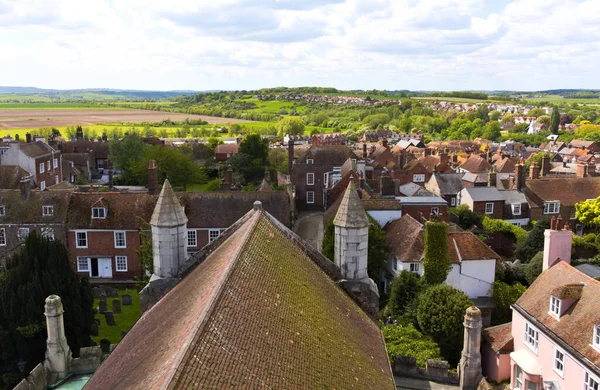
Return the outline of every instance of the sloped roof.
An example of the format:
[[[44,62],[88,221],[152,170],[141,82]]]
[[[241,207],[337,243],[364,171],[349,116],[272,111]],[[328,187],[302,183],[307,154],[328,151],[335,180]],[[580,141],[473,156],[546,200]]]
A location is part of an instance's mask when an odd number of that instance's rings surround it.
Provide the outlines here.
[[[351,179],[342,198],[339,208],[334,219],[334,225],[343,227],[356,228],[367,227],[369,223],[367,215],[356,190],[356,186],[353,179]]]
[[[459,166],[459,168],[472,173],[487,172],[491,170],[492,166],[486,159],[476,154],[472,154],[464,163]]]
[[[29,157],[35,158],[44,155],[49,154],[56,151],[51,147],[47,144],[45,142],[37,141],[38,142],[22,143],[20,144],[20,148],[23,153]]]
[[[441,195],[455,195],[463,189],[462,177],[466,174],[460,173],[436,173],[432,176],[434,177],[438,187]]]
[[[498,259],[501,257],[479,239],[476,235],[471,232],[448,232],[449,244],[449,248],[450,256],[457,256],[456,261],[452,262],[457,262],[460,260],[485,260]]]
[[[597,143],[594,141],[589,141],[577,139],[573,139],[570,143],[570,144],[572,147],[583,148],[588,148]]]
[[[483,338],[487,341],[491,348],[496,352],[502,352],[506,353],[512,351],[514,346],[514,340],[512,334],[512,322],[486,328],[482,330],[482,334]]]
[[[542,206],[543,201],[560,201],[561,205],[566,206],[573,206],[580,201],[597,198],[600,193],[600,177],[591,177],[583,178],[559,176],[555,178],[544,178],[532,180],[527,180],[524,191],[529,198],[540,206]]]
[[[6,215],[0,218],[0,223],[5,224],[27,224],[50,223],[59,223],[63,225],[68,213],[69,197],[70,193],[59,193],[53,192],[32,190],[28,199],[25,202],[21,197],[20,190],[0,190],[0,205],[6,206]],[[42,216],[42,207],[44,205],[51,205],[54,207],[52,216]],[[89,212],[91,215],[91,208]]]
[[[94,151],[94,157],[98,159],[107,159],[109,155],[109,142],[83,141],[70,141],[68,142],[64,142],[59,145],[60,150],[64,153],[75,153],[76,148],[78,153],[84,153],[88,151]]]
[[[399,186],[399,191],[402,195],[407,196],[434,196],[431,192],[415,183],[411,182]]]
[[[263,179],[261,183],[257,189],[256,190],[256,191],[261,192],[273,192],[275,191],[273,188],[266,179]]]
[[[519,299],[515,305],[518,309],[523,310],[542,324],[547,329],[539,329],[545,333],[551,332],[581,354],[596,366],[596,370],[600,372],[600,354],[591,345],[593,338],[594,326],[600,324],[600,282],[586,275],[563,261],[559,262],[541,274]],[[580,298],[562,315],[559,321],[549,314],[550,295],[558,286],[584,284]]]
[[[498,160],[494,163],[494,165],[496,172],[501,173],[510,173],[515,172],[515,168],[518,161],[516,158],[511,158],[505,157],[504,159]]]
[[[315,165],[328,165],[341,166],[349,158],[358,158],[346,145],[321,145],[317,146],[313,145],[296,161],[299,163],[306,163],[306,159],[313,159]]]
[[[0,165],[0,189],[15,189],[19,188],[19,183],[22,178],[30,176],[28,172],[18,166]]]
[[[231,144],[218,144],[215,150],[215,153],[219,153],[230,154],[238,153],[239,149],[239,144],[235,143],[231,143]]]
[[[179,201],[168,180],[165,180],[150,221],[150,224],[154,226],[167,227],[173,227],[185,224],[189,221],[185,214]]]
[[[362,199],[361,201],[363,206],[365,210],[400,210],[400,203],[395,199]]]
[[[494,201],[505,200],[504,196],[501,193],[496,187],[465,187],[463,190],[468,192],[469,196],[471,197],[473,201]]]
[[[282,388],[291,389],[320,388],[395,389],[394,382],[381,332],[378,325],[353,301],[316,262],[326,260],[317,252],[308,252],[299,238],[262,210],[253,210],[245,216],[241,224],[228,231],[210,254],[139,320],[88,382],[86,389],[137,388]]]

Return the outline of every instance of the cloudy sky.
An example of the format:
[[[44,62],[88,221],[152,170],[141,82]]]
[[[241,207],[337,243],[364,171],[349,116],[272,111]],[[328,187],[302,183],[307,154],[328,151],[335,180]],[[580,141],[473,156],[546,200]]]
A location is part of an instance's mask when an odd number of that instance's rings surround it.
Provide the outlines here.
[[[251,89],[278,86],[332,86],[343,89],[376,89],[447,90],[484,89],[538,90],[556,88],[600,88],[600,0],[209,0],[0,0],[0,85],[66,89],[95,87],[164,90]]]

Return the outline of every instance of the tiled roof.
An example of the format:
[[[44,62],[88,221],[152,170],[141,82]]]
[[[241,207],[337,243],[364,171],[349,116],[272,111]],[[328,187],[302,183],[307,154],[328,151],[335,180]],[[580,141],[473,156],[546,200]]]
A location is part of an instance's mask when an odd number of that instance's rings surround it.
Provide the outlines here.
[[[306,159],[313,159],[315,165],[326,165],[341,166],[349,158],[357,158],[355,154],[346,146],[340,145],[328,145],[316,146],[312,145],[298,160],[298,163],[306,163]]]
[[[428,156],[424,156],[419,159],[420,164],[425,167],[428,172],[432,172],[434,171],[442,173],[451,173],[453,172],[452,168],[445,164],[442,165],[440,162],[441,161],[439,156],[430,155]]]
[[[502,159],[495,162],[494,165],[496,172],[501,173],[510,173],[515,172],[515,168],[518,161],[517,159],[506,157]]]
[[[256,190],[256,191],[261,192],[273,192],[275,191],[273,188],[266,179],[263,179],[260,185]]]
[[[495,352],[503,352],[507,353],[512,351],[514,346],[514,340],[512,334],[512,323],[510,322],[492,327],[486,328],[482,330],[482,336],[488,343]]]
[[[354,180],[351,179],[342,198],[339,208],[334,219],[334,225],[344,227],[356,228],[367,227],[369,223],[367,215],[356,190],[356,186]]]
[[[361,201],[365,210],[401,210],[399,202],[395,199],[364,199]]]
[[[600,177],[592,177],[582,178],[561,176],[554,178],[545,178],[526,181],[526,186],[524,190],[527,196],[539,206],[543,206],[543,201],[560,201],[562,206],[574,206],[577,202],[598,197],[600,194]]]
[[[22,178],[30,176],[28,172],[18,166],[0,165],[0,189],[15,189],[19,188],[19,183]]]
[[[596,366],[600,371],[600,353],[591,346],[593,338],[594,327],[600,323],[600,283],[562,261],[560,261],[542,273],[519,299],[515,305],[533,317],[555,335],[573,348]],[[584,284],[580,298],[561,316],[560,321],[549,314],[550,295],[559,286]],[[549,332],[541,329],[545,333]]]
[[[230,154],[238,153],[239,149],[239,145],[236,143],[233,143],[229,144],[223,144],[217,145],[215,152],[215,153]]]
[[[433,194],[429,191],[415,183],[411,182],[399,186],[399,191],[401,195],[406,196],[433,196]]]
[[[438,186],[441,195],[456,195],[463,188],[462,177],[465,175],[461,173],[435,173],[434,176]]]
[[[28,224],[51,223],[59,223],[63,224],[67,216],[68,211],[69,197],[69,193],[56,193],[45,191],[36,191],[32,190],[29,198],[26,202],[22,200],[20,190],[0,190],[0,205],[6,206],[6,215],[0,218],[0,224]],[[44,217],[42,214],[42,206],[49,205],[54,206],[53,215]]]
[[[56,151],[46,143],[37,141],[39,142],[21,143],[20,148],[23,153],[29,157],[35,158],[44,155],[49,154]]]
[[[76,165],[80,165],[87,166],[87,165],[89,161],[90,154],[88,153],[63,153],[62,156],[64,161],[71,161]]]
[[[468,160],[459,166],[459,168],[471,173],[487,172],[492,169],[492,165],[484,158],[476,154],[471,154]]]
[[[455,250],[458,249],[457,255],[459,255],[461,260],[485,260],[498,259],[501,257],[479,239],[476,235],[471,232],[448,232],[449,240],[456,245]],[[450,251],[452,254],[452,250],[450,247]]]
[[[570,143],[570,144],[572,147],[581,148],[588,148],[596,143],[595,141],[589,141],[577,139],[573,139]]]
[[[88,151],[94,151],[94,157],[98,159],[107,159],[109,155],[109,142],[82,141],[71,141],[69,142],[64,142],[59,145],[60,150],[64,153],[75,153],[76,148],[78,153],[84,153]]]
[[[248,214],[244,222],[232,229],[206,258],[140,319],[88,382],[86,389],[139,388],[241,388],[316,389],[320,388],[395,389],[393,378],[379,326],[353,301],[316,262],[326,260],[318,253],[308,252],[296,236],[263,211],[256,210]]]

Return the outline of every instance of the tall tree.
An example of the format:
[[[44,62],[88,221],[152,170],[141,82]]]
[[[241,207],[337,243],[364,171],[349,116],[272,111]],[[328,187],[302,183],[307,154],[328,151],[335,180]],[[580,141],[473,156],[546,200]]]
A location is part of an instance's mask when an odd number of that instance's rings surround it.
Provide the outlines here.
[[[244,136],[240,144],[239,153],[244,153],[248,155],[260,165],[264,167],[267,163],[269,151],[269,142],[267,138],[263,139],[260,134],[249,134]]]
[[[93,297],[87,279],[79,279],[71,267],[66,247],[59,241],[50,241],[33,231],[26,239],[23,247],[7,261],[6,270],[0,274],[0,343],[0,378],[11,378],[11,373],[15,374],[19,372],[16,362],[21,359],[27,362],[27,372],[44,360],[46,347],[46,330],[44,312],[45,298],[53,294],[60,296],[64,307],[65,334],[70,348],[75,356],[79,355],[80,348],[91,345],[90,328],[93,318]]]
[[[282,119],[276,124],[277,130],[277,135],[282,137],[286,135],[293,135],[304,134],[305,124],[303,120],[297,117],[290,116]]]
[[[109,157],[113,164],[114,168],[121,170],[121,175],[124,182],[128,184],[143,185],[146,183],[146,173],[145,168],[147,164],[146,156],[150,147],[142,141],[141,137],[136,132],[132,132],[119,139],[112,139],[109,143]],[[139,168],[142,161],[143,169]]]
[[[390,290],[390,295],[386,311],[390,315],[396,318],[403,316],[407,308],[417,297],[421,289],[420,278],[418,274],[404,270],[403,270],[393,279]]]
[[[485,122],[487,122],[490,120],[489,113],[489,109],[487,105],[485,104],[481,104],[476,110],[474,115],[476,119],[477,118],[481,119]]]
[[[581,222],[585,224],[591,225],[600,226],[600,197],[595,199],[591,199],[579,202],[575,204],[576,212],[576,218]]]
[[[558,108],[559,107],[554,107],[552,113],[549,128],[553,135],[554,134],[558,134],[559,124],[560,126],[561,121],[560,114]]]
[[[434,285],[444,283],[451,268],[451,264],[448,252],[447,231],[447,225],[443,222],[432,222],[430,221],[425,223],[424,251],[423,270],[423,276],[424,282],[428,285]]]
[[[515,251],[515,257],[524,263],[528,263],[539,251],[543,251],[544,247],[544,231],[550,227],[550,221],[547,219],[537,221],[532,230],[528,234],[526,238],[518,245]]]

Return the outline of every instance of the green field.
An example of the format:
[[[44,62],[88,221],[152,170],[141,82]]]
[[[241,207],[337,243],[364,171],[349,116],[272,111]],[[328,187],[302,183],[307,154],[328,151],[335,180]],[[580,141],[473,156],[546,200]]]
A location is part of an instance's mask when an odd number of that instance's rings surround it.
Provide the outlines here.
[[[80,110],[94,109],[95,110],[123,110],[127,108],[123,107],[109,106],[108,105],[99,103],[71,102],[59,103],[61,102],[43,102],[27,103],[23,102],[17,103],[10,103],[0,101],[0,110],[5,109],[39,110]]]
[[[555,104],[568,103],[572,103],[594,105],[600,105],[600,98],[577,98],[567,99],[560,95],[544,95],[543,97],[537,98],[524,98],[529,102],[534,102],[532,103],[541,102],[549,102]]]
[[[483,102],[500,103],[505,103],[502,101],[491,99],[484,100],[480,99],[467,98],[449,97],[435,97],[426,96],[422,97],[410,97],[414,100],[437,101],[455,102],[460,103],[479,103]]]
[[[92,339],[99,345],[101,339],[105,338],[110,340],[114,345],[122,340],[121,331],[129,331],[141,315],[140,308],[140,299],[139,294],[136,289],[119,289],[119,298],[124,294],[130,294],[132,297],[132,306],[126,306],[122,305],[122,314],[114,314],[116,326],[107,326],[104,314],[96,314],[95,318],[99,319],[100,323],[98,336],[92,336]],[[116,298],[107,297],[107,309],[112,312],[112,300]],[[93,307],[97,308],[100,300],[101,299],[95,298]]]

